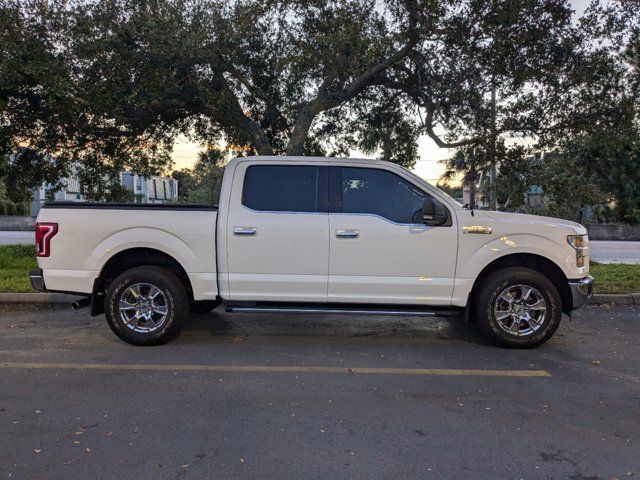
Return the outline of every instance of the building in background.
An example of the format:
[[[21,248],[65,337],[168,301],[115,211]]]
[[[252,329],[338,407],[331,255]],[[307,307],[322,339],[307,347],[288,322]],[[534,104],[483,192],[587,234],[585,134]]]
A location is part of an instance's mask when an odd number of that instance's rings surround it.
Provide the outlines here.
[[[525,206],[533,208],[542,207],[545,203],[545,199],[544,192],[542,187],[538,185],[531,185],[528,190],[525,194]]]
[[[159,176],[152,176],[148,178],[140,175],[128,172],[121,172],[120,177],[121,185],[134,194],[136,203],[165,203],[176,202],[178,198],[178,180],[172,178]]]
[[[119,177],[121,185],[131,192],[135,203],[168,203],[177,202],[178,196],[178,180],[169,177],[155,176],[146,177],[128,172],[121,172]],[[36,216],[43,204],[47,201],[65,201],[82,202],[86,201],[82,185],[78,177],[62,178],[58,185],[44,183],[38,188],[34,190],[31,211],[31,216]]]
[[[64,186],[56,189],[53,185],[44,182],[40,187],[35,189],[33,193],[33,201],[31,207],[31,215],[36,217],[44,202],[49,201],[67,201],[80,202],[85,201],[82,192],[80,181],[74,177],[61,179],[60,184]]]

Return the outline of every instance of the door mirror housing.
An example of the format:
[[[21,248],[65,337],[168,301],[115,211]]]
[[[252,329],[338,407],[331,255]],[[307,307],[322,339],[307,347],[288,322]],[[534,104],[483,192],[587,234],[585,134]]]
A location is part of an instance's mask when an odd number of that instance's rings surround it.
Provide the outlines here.
[[[422,223],[429,226],[436,226],[444,224],[447,220],[447,217],[445,213],[445,209],[440,204],[436,205],[436,201],[430,197],[426,197],[424,201],[422,209],[421,214]]]

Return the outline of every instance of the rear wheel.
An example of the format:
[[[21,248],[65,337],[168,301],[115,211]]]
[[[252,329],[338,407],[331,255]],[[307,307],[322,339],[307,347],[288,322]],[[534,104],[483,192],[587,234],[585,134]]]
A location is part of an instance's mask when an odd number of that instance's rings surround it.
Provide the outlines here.
[[[479,328],[484,335],[501,346],[520,348],[531,348],[540,345],[553,336],[560,323],[562,315],[561,298],[554,284],[540,272],[526,268],[512,267],[495,272],[484,280],[474,299],[474,312]]]
[[[156,345],[164,343],[178,335],[184,322],[188,318],[189,306],[188,296],[180,280],[167,270],[159,267],[149,266],[134,268],[123,273],[112,282],[106,292],[105,305],[105,316],[112,331],[121,339],[133,345]]]

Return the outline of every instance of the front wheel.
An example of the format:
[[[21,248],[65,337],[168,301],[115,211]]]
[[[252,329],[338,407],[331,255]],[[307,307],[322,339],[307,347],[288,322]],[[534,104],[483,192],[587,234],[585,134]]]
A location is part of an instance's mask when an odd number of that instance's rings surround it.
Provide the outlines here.
[[[165,343],[178,335],[184,322],[188,318],[189,308],[189,299],[184,287],[178,278],[166,269],[153,266],[132,268],[115,279],[107,289],[105,300],[105,316],[112,331],[122,340],[133,345],[157,345]]]
[[[561,299],[556,287],[547,277],[532,269],[517,267],[512,267],[495,272],[485,279],[474,298],[474,312],[478,327],[485,336],[501,346],[519,348],[531,348],[542,344],[552,337],[559,326],[562,315]]]

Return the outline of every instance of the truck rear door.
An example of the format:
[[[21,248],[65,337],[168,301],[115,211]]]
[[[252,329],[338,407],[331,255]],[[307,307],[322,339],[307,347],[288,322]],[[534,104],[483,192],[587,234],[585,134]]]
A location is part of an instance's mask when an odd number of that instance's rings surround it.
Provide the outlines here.
[[[240,162],[234,173],[226,228],[228,293],[231,300],[322,302],[327,302],[329,239],[327,164],[297,162],[290,164],[267,162]]]

